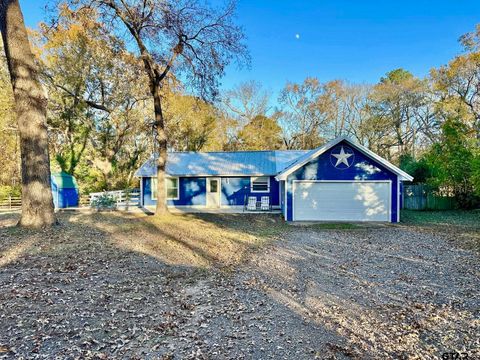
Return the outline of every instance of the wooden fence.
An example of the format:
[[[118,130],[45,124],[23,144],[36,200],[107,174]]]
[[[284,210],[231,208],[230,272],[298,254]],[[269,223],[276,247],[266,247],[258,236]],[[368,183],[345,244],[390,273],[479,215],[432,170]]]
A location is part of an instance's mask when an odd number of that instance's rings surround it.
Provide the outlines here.
[[[17,210],[21,209],[22,201],[21,202],[21,197],[14,197],[10,196],[8,197],[0,200],[0,211],[4,211]]]
[[[413,210],[448,210],[456,208],[456,201],[455,197],[447,195],[443,196],[437,192],[432,190],[429,186],[422,184],[418,184],[414,185],[404,185],[403,192],[403,208]]]

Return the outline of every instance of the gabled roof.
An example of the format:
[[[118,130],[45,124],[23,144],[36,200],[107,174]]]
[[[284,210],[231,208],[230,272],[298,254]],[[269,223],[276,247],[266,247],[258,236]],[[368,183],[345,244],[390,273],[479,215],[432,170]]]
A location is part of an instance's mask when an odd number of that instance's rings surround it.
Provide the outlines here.
[[[274,150],[270,151],[247,151],[225,152],[169,152],[167,158],[166,173],[171,176],[257,176],[267,175],[272,176],[276,175],[298,158],[309,151],[295,150]],[[152,156],[150,159],[145,162],[135,174],[138,177],[149,177],[156,176],[157,171],[156,166],[156,158]]]
[[[276,177],[277,180],[284,180],[292,173],[330,149],[342,141],[346,142],[359,151],[376,161],[387,169],[401,177],[401,180],[412,181],[413,177],[370,150],[363,146],[354,142],[349,138],[345,136],[341,136],[316,149],[310,151],[297,159],[289,165],[284,168]]]

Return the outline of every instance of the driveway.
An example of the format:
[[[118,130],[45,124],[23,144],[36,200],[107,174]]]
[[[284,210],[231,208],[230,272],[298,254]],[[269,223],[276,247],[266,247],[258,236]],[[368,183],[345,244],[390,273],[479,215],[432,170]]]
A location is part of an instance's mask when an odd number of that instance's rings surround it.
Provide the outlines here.
[[[455,351],[468,353],[470,359],[480,357],[480,283],[479,276],[480,262],[479,255],[456,246],[458,234],[429,229],[400,226],[388,226],[344,231],[334,230],[321,231],[298,227],[286,238],[255,254],[247,264],[230,276],[219,275],[186,291],[187,301],[200,307],[198,334],[200,340],[198,351],[219,358],[337,358],[441,358],[443,353]]]
[[[245,215],[177,215],[160,220],[139,214],[61,214],[63,226],[38,232],[11,227],[17,215],[0,217],[0,358],[137,359],[379,359],[399,358],[420,359],[441,358],[445,352],[465,352],[469,359],[480,358],[480,282],[479,231],[459,226],[441,226],[389,225],[369,227],[342,226],[344,230],[324,230],[325,226],[288,226],[275,216]]]

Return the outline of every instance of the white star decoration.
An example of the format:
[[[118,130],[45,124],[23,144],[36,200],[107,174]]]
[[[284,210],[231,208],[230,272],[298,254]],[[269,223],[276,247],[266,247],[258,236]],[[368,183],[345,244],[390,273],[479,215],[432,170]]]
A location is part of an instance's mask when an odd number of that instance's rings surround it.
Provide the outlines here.
[[[335,154],[332,153],[332,154],[337,160],[335,166],[336,167],[340,164],[342,163],[346,165],[347,167],[350,166],[347,159],[353,155],[345,152],[343,147],[342,145],[340,152],[341,153]]]

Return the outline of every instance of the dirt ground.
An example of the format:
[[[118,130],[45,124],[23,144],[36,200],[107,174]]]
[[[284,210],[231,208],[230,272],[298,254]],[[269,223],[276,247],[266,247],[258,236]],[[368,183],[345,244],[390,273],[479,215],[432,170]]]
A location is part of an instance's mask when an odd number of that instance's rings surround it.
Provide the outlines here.
[[[480,229],[475,227],[409,224],[328,229],[328,226],[288,226],[273,215],[174,215],[160,221],[145,215],[72,213],[59,215],[62,225],[54,229],[35,232],[14,227],[18,214],[0,214],[0,358],[77,358],[108,359],[118,358],[187,359],[343,359],[402,358],[421,359],[440,358],[444,352],[465,352],[470,358],[480,358],[480,257],[477,246],[480,241]]]

